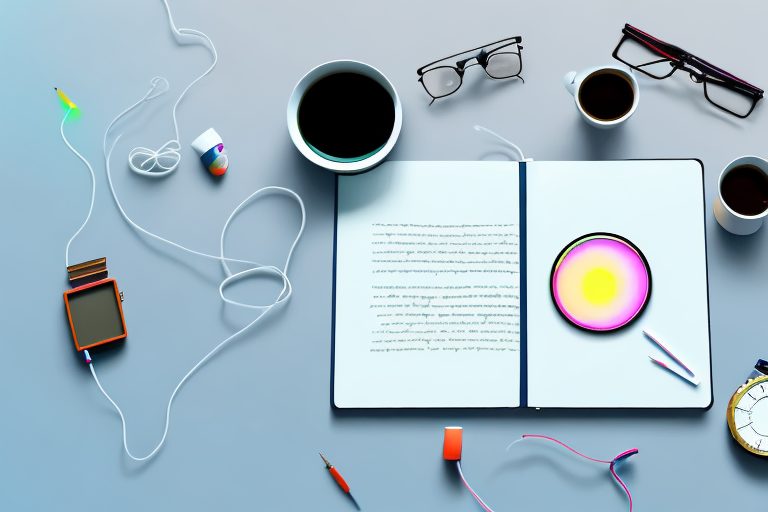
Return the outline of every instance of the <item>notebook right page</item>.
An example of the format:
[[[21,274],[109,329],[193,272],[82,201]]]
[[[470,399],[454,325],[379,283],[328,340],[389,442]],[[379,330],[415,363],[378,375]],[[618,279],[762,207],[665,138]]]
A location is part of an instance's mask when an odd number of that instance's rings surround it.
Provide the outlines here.
[[[640,161],[566,162],[530,162],[527,167],[527,347],[528,406],[535,407],[578,408],[708,408],[712,402],[703,180],[703,168],[697,160],[645,160]],[[595,232],[609,232],[628,239],[646,256],[651,274],[651,290],[646,309],[631,323],[611,333],[596,333],[574,327],[557,311],[550,288],[552,267],[561,250],[580,236]],[[651,362],[649,356],[673,365],[672,359],[643,335],[642,329],[650,329],[663,339],[684,362],[694,370],[701,383],[693,386]]]

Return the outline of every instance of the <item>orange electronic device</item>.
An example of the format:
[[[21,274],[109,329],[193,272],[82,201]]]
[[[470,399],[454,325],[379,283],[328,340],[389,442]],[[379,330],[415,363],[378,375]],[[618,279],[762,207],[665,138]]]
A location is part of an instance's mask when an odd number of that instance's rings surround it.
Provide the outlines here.
[[[127,332],[122,307],[123,294],[118,289],[116,280],[108,277],[105,257],[67,267],[70,281],[74,287],[63,294],[68,319],[76,349],[82,351],[127,338]]]
[[[463,431],[462,427],[454,426],[449,426],[444,428],[443,458],[447,461],[460,461],[462,453],[462,445]]]

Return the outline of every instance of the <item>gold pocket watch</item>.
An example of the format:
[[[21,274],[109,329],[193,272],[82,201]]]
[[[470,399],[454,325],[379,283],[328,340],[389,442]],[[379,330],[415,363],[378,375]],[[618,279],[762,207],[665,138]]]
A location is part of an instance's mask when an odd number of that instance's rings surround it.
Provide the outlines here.
[[[760,359],[747,380],[732,396],[727,407],[727,421],[731,434],[741,447],[753,454],[764,457],[768,457],[768,361]]]

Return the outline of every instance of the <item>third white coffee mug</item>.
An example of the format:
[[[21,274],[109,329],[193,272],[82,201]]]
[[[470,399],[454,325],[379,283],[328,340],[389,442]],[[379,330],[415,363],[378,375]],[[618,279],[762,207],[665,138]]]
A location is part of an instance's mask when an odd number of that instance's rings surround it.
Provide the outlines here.
[[[633,74],[622,68],[616,66],[609,65],[605,66],[599,66],[586,69],[579,72],[573,71],[566,74],[563,79],[564,85],[566,89],[574,98],[577,108],[586,122],[593,126],[604,129],[616,127],[624,122],[632,116],[638,106],[639,98],[639,89],[637,81]],[[622,116],[616,119],[610,120],[602,120],[589,115],[582,106],[579,99],[579,92],[582,85],[585,80],[595,74],[607,71],[620,75],[626,79],[631,85],[633,92],[633,102],[631,108]]]
[[[768,176],[768,161],[762,158],[755,156],[743,156],[734,160],[726,166],[720,175],[718,182],[718,192],[714,204],[714,214],[718,222],[723,228],[732,233],[738,235],[749,235],[754,233],[763,225],[763,220],[768,214],[768,209],[759,214],[750,216],[739,213],[729,206],[723,198],[722,191],[722,185],[724,177],[733,169],[741,166],[750,165],[758,168]]]

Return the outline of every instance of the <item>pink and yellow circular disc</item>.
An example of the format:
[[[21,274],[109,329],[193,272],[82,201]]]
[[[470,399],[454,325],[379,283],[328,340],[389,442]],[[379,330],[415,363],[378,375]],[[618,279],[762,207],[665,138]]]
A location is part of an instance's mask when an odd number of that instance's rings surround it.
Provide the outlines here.
[[[651,290],[651,276],[647,260],[639,249],[628,240],[617,235],[606,233],[592,233],[581,237],[571,243],[560,252],[553,266],[551,280],[551,293],[557,309],[567,320],[578,327],[592,331],[612,331],[625,326],[637,317],[647,305]]]

